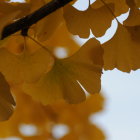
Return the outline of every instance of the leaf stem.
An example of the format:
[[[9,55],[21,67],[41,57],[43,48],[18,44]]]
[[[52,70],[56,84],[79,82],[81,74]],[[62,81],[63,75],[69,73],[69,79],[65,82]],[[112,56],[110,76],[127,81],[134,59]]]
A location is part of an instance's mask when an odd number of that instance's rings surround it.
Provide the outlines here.
[[[51,54],[54,59],[56,58],[52,52],[42,44],[30,36],[28,34],[27,37],[28,37],[33,41],[40,46],[46,51],[50,54]]]

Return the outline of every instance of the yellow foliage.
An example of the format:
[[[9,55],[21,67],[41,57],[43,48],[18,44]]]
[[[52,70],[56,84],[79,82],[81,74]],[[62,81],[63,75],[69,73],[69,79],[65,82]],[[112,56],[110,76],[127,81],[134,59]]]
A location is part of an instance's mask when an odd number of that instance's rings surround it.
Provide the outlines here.
[[[34,98],[46,104],[53,102],[58,99],[62,99],[63,98],[70,103],[77,103],[82,101],[85,100],[85,95],[79,83],[80,82],[81,84],[88,92],[93,93],[98,93],[100,90],[100,80],[102,69],[103,62],[102,61],[102,56],[103,52],[101,47],[100,46],[99,42],[94,39],[90,39],[85,45],[80,48],[80,50],[70,57],[69,57],[65,59],[58,60],[56,59],[55,63],[52,69],[38,80],[37,82],[30,84],[26,84],[26,82],[23,86],[24,91],[29,94]]]
[[[133,35],[130,34],[134,32],[131,32],[129,32],[128,28],[120,24],[118,25],[118,29],[116,33],[112,39],[104,44],[103,43],[104,53],[104,67],[106,70],[111,69],[117,68],[122,71],[126,72],[130,72],[131,70],[135,70],[139,68],[140,68],[140,64],[139,59],[140,59],[138,54],[140,53],[139,42],[134,39],[133,40]],[[140,32],[134,35],[138,38],[140,34],[139,34]],[[134,31],[134,29],[131,28],[131,31],[133,30]],[[125,38],[125,42],[124,40]]]
[[[57,10],[39,21],[30,27],[26,37],[19,32],[3,40],[0,40],[0,121],[9,119],[9,120],[0,124],[0,137],[5,138],[5,137],[16,136],[25,140],[36,140],[55,139],[53,132],[53,128],[59,124],[64,124],[69,128],[69,132],[59,140],[81,140],[81,137],[86,140],[104,140],[105,137],[99,128],[98,128],[89,121],[89,117],[94,113],[102,109],[103,99],[100,94],[88,95],[86,98],[86,93],[99,93],[101,88],[101,81],[102,69],[109,70],[116,68],[125,72],[129,72],[140,68],[140,12],[139,8],[140,6],[139,0],[99,0],[89,5],[87,9],[83,11],[80,11],[73,7],[74,1]],[[9,2],[9,0],[0,0],[0,39],[3,34],[4,27],[10,23],[17,22],[17,20],[24,16],[29,15],[26,20],[30,19],[30,14],[52,0],[26,0],[25,3],[13,2]],[[128,17],[121,25],[116,18],[118,25],[116,33],[111,39],[102,45],[94,38],[89,39],[83,46],[78,45],[74,35],[78,35],[82,38],[88,38],[91,32],[95,37],[99,37],[103,36],[111,25],[113,19],[129,10],[130,7],[130,12]],[[36,128],[37,132],[31,136],[24,135],[20,128],[23,125],[28,125],[32,125]],[[65,50],[65,58],[60,59],[57,55],[59,47]],[[11,117],[15,104],[11,91],[14,95],[17,105],[15,112]],[[24,28],[24,32],[28,24],[25,20],[22,24],[27,24]]]
[[[39,78],[42,74],[46,73],[50,70],[53,65],[54,61],[54,58],[43,48],[38,48],[34,53],[30,52],[31,45],[35,45],[33,44],[29,44],[30,46],[28,47],[27,45],[24,49],[23,43],[19,46],[23,48],[23,50],[22,52],[18,54],[14,54],[8,51],[7,49],[3,48],[0,49],[0,70],[5,76],[8,82],[18,84],[24,82],[33,82],[39,79]],[[16,52],[21,48],[15,48],[14,52],[15,51]],[[12,47],[9,48],[12,48],[13,45],[14,47],[14,44],[9,44]]]
[[[106,30],[111,26],[111,22],[114,17],[112,15],[108,10],[109,9],[105,6],[100,7],[102,8],[94,9],[93,9],[90,5],[86,11],[79,11],[70,5],[66,5],[64,9],[64,16],[66,23],[67,26],[70,32],[75,35],[78,35],[83,38],[88,38],[90,33],[90,28],[92,32],[96,37],[98,37],[104,35]],[[114,4],[110,4],[108,5],[112,10],[113,5]],[[72,21],[74,22],[71,22]]]
[[[105,5],[105,4],[109,4],[110,3],[114,4],[114,8],[115,6],[114,10],[110,8],[112,11],[115,11],[113,12],[115,16],[118,16],[122,14],[127,12],[129,9],[129,8],[126,1],[130,1],[128,0],[96,0],[95,3],[93,3],[92,7],[97,8],[98,8]]]
[[[73,138],[75,137],[79,140],[82,135],[87,139],[90,140],[90,139],[103,140],[106,138],[100,129],[94,125],[90,123],[89,119],[90,115],[92,115],[97,112],[101,110],[103,106],[103,97],[99,94],[95,94],[95,96],[88,96],[87,101],[77,105],[70,105],[66,103],[62,102],[58,102],[53,104],[53,105],[44,106],[41,104],[31,99],[31,97],[21,92],[17,86],[16,89],[12,89],[16,96],[17,104],[16,110],[12,117],[7,121],[0,124],[0,137],[3,138],[14,136],[25,139],[30,140],[35,140],[39,139],[43,140],[48,139],[54,139],[55,137],[52,131],[54,127],[60,124],[66,125],[67,126],[69,130],[67,134],[63,137],[60,139],[64,140],[68,138],[69,140],[72,136]],[[37,129],[37,133],[30,135],[32,136],[25,135],[21,130],[21,126],[24,125],[32,125]]]

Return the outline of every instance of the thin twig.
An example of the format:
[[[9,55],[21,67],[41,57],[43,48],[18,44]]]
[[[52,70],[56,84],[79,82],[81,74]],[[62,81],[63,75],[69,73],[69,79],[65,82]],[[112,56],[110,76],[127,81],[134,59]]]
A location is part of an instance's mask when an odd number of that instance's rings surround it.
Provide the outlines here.
[[[13,23],[6,26],[4,28],[2,32],[0,40],[1,40],[11,35],[12,34],[16,33],[17,31],[21,31],[26,35],[30,26],[36,23],[40,20],[53,12],[58,9],[64,6],[68,3],[72,1],[73,0],[52,0],[52,1],[48,3],[39,9],[29,15],[26,16],[18,20]],[[26,28],[26,33],[25,31]]]
[[[27,38],[28,36],[29,38],[30,39],[40,46],[51,55],[52,55],[53,58],[55,58],[54,54],[47,48],[42,44],[30,36],[28,34]]]

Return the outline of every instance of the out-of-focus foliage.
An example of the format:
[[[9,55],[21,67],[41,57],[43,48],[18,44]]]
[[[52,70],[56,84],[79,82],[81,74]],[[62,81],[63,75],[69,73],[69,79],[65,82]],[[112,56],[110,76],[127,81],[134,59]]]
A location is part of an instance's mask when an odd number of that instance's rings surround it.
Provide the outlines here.
[[[25,139],[39,139],[45,140],[46,138],[55,139],[52,132],[55,125],[60,124],[64,124],[68,126],[69,130],[68,134],[61,138],[63,140],[75,139],[76,140],[81,140],[81,137],[86,140],[101,140],[105,138],[101,131],[89,122],[89,116],[100,109],[102,104],[103,99],[100,95],[88,96],[87,101],[77,105],[70,105],[66,103],[76,104],[86,100],[86,92],[91,94],[100,92],[101,84],[101,80],[102,69],[109,70],[116,68],[125,72],[140,69],[140,9],[139,11],[140,4],[139,0],[97,0],[92,4],[87,0],[89,4],[88,8],[84,11],[80,11],[72,6],[75,0],[46,17],[30,27],[28,34],[26,37],[21,36],[19,32],[0,41],[0,120],[7,120],[13,112],[14,100],[10,92],[10,88],[11,88],[17,103],[16,111],[9,121],[5,122],[0,125],[0,137],[6,137],[15,136]],[[28,15],[50,1],[51,0],[27,0],[23,3],[15,2],[11,2],[8,0],[0,0],[0,34],[2,33],[4,26],[15,21],[24,16]],[[95,37],[100,37],[104,35],[107,30],[111,25],[113,19],[116,19],[118,26],[116,33],[112,38],[103,44],[102,44],[95,38],[91,38],[82,46],[78,45],[75,40],[73,34],[83,38],[88,38],[91,30]],[[29,137],[22,134],[20,128],[24,124],[33,124],[38,131],[33,136]],[[129,17],[121,24],[117,19],[117,17],[124,13],[128,12],[129,9]]]
[[[20,91],[19,87],[15,87],[11,90],[15,93],[17,104],[17,106],[13,115],[8,121],[1,123],[0,128],[0,138],[12,137],[16,137],[21,138],[24,140],[45,140],[54,139],[56,138],[56,134],[54,134],[54,128],[58,126],[59,125],[64,125],[68,129],[64,136],[63,136],[58,139],[63,140],[67,140],[71,139],[80,140],[82,136],[85,140],[93,140],[91,139],[100,140],[104,140],[105,136],[104,135],[100,129],[90,122],[90,116],[99,111],[103,108],[104,99],[103,98],[100,94],[95,94],[95,96],[89,96],[86,101],[77,105],[72,105],[68,104],[63,101],[52,104],[54,105],[49,105],[45,106],[33,100],[32,100],[30,96],[25,94],[21,91]],[[30,136],[24,129],[20,129],[24,126],[33,126],[36,131],[31,133]]]

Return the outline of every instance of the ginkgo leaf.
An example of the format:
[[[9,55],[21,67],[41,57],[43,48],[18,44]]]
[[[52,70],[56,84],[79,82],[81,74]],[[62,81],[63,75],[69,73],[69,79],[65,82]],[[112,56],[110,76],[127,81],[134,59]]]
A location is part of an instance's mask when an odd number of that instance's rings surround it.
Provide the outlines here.
[[[0,138],[10,137],[15,136],[20,138],[24,140],[25,139],[42,140],[51,138],[54,139],[54,135],[52,135],[52,131],[55,125],[62,124],[66,126],[70,131],[68,131],[67,135],[71,134],[71,130],[74,138],[75,134],[78,138],[79,137],[84,134],[84,135],[90,139],[94,138],[98,138],[102,139],[102,137],[105,137],[103,133],[94,125],[90,123],[89,119],[90,115],[94,115],[97,111],[101,111],[102,107],[103,108],[104,99],[101,95],[103,94],[95,94],[95,96],[88,96],[87,100],[85,102],[78,104],[74,105],[68,104],[64,102],[59,102],[52,104],[54,105],[49,105],[45,106],[35,101],[29,96],[25,94],[16,87],[16,89],[12,90],[12,92],[16,97],[17,104],[15,113],[12,116],[8,121],[1,123],[0,128]],[[31,136],[25,136],[25,133],[21,133],[21,126],[24,126],[34,126],[32,127],[36,129],[35,133]],[[83,129],[75,129],[75,127],[78,128],[76,127],[81,128]]]
[[[31,53],[27,50],[26,50],[21,54],[17,55],[13,54],[5,49],[3,48],[1,49],[0,50],[0,70],[5,76],[7,80],[8,81],[13,83],[30,82],[34,81],[40,78],[40,76],[46,72],[48,72],[51,68],[53,66],[54,60],[52,56],[46,50],[42,48],[38,49],[36,52],[32,53]]]
[[[113,12],[115,16],[119,16],[124,13],[126,13],[129,9],[128,4],[127,6],[126,0],[97,0],[91,5],[93,8],[97,8],[96,9],[100,7],[105,5],[106,4],[113,3],[115,7],[114,6],[114,10],[111,9],[111,7],[109,7],[112,12]]]
[[[87,42],[86,42],[78,52],[72,56],[66,59],[64,59],[64,64],[65,62],[67,66],[68,65],[72,64],[71,70],[74,71],[73,77],[79,81],[86,90],[90,93],[98,93],[100,90],[100,78],[99,78],[101,75],[103,63],[102,57],[103,53],[103,51],[100,46],[100,44],[97,40],[93,39],[91,39]]]
[[[10,87],[6,81],[3,75],[0,73],[0,121],[3,121],[9,119],[10,115],[11,116],[13,112],[13,107],[15,106],[15,102],[12,96],[10,91]]]
[[[118,29],[116,33],[113,38],[104,44],[103,43],[104,53],[104,69],[107,70],[111,70],[115,68],[117,68],[122,71],[126,72],[130,72],[131,70],[135,70],[139,68],[140,68],[140,54],[139,56],[140,51],[139,42],[134,39],[132,34],[132,30],[131,28],[131,32],[124,26],[120,24],[118,25]],[[139,38],[139,31],[137,35],[136,33],[135,36],[137,38]]]
[[[30,84],[24,84],[23,89],[25,92],[26,93],[32,96],[35,100],[40,101],[44,104],[47,104],[52,103],[59,99],[60,100],[62,100],[64,97],[68,102],[72,103],[79,102],[85,100],[85,96],[83,91],[80,86],[76,80],[71,78],[71,73],[67,72],[67,71],[63,65],[58,60],[54,65],[50,72],[49,72],[38,81],[36,83]],[[65,94],[67,95],[62,95]]]
[[[98,41],[94,39],[90,39],[80,50],[70,57],[63,59],[60,60],[56,60],[54,65],[52,69],[47,73],[38,81],[36,83],[28,84],[24,84],[23,86],[23,90],[27,93],[31,95],[34,99],[42,102],[45,104],[51,103],[58,99],[62,99],[64,98],[67,102],[72,103],[78,103],[84,100],[85,100],[85,94],[81,87],[79,83],[79,81],[82,85],[88,92],[93,93],[98,93],[100,90],[101,83],[100,79],[102,71],[102,64],[103,66],[102,56],[103,52],[99,42]]]
[[[77,35],[78,35],[83,38],[88,38],[88,37],[90,33],[90,28],[92,32],[96,37],[99,37],[105,34],[106,30],[111,26],[111,22],[113,19],[114,18],[106,6],[103,6],[97,9],[93,9],[90,5],[89,8],[87,10],[83,11],[79,11],[72,6],[70,5],[68,5],[64,7],[64,16],[68,29],[72,34]],[[112,10],[113,4],[109,4],[108,6],[111,7]]]

